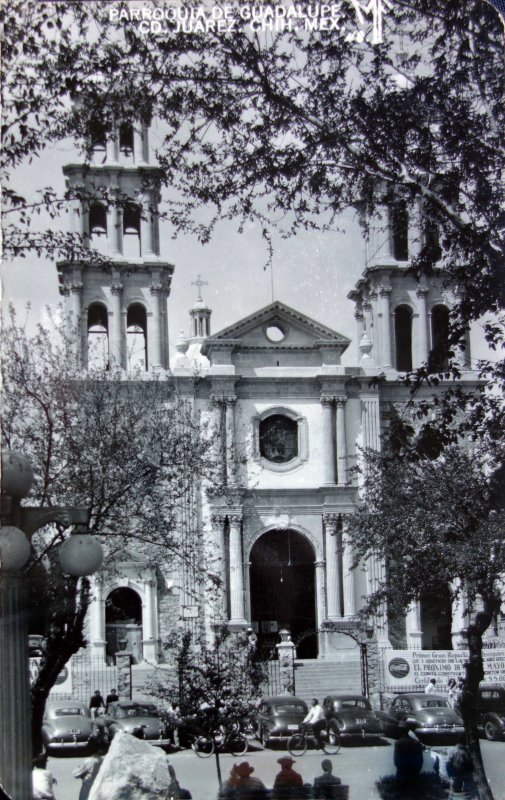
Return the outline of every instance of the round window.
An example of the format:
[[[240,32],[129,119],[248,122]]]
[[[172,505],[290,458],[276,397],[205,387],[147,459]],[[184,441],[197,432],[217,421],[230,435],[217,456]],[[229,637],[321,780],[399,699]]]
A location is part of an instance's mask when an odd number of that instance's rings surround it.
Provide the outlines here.
[[[296,422],[283,415],[275,414],[261,421],[259,431],[260,453],[266,459],[274,463],[286,463],[290,461],[298,455],[298,426]]]
[[[266,330],[266,335],[269,340],[274,343],[282,341],[285,337],[284,331],[277,325],[269,325]]]

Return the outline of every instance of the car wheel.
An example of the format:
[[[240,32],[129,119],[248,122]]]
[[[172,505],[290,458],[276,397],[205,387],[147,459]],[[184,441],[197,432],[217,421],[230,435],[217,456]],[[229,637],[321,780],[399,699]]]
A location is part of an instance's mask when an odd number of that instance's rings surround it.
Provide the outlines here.
[[[484,725],[484,732],[485,736],[488,741],[495,741],[497,737],[498,730],[496,724],[489,719]]]

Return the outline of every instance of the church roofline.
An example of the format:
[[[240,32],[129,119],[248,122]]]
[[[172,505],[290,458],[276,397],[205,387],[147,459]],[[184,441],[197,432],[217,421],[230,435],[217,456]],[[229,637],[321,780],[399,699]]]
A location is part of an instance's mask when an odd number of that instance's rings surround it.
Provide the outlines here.
[[[220,342],[224,340],[241,342],[238,337],[254,326],[271,318],[274,312],[278,313],[281,319],[283,315],[289,319],[295,320],[313,331],[317,339],[317,346],[323,344],[337,346],[341,345],[346,347],[350,344],[351,339],[312,319],[279,301],[275,301],[233,324],[223,329],[207,339],[206,344],[213,347]],[[282,347],[287,348],[286,344],[279,343],[279,346],[272,343],[268,347]]]

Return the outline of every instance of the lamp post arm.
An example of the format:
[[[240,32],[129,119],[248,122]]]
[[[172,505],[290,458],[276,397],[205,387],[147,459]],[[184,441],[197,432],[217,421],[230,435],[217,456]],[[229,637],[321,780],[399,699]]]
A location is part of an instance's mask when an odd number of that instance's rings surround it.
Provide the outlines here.
[[[73,525],[82,525],[87,526],[89,517],[89,509],[86,507],[73,507],[56,506],[48,508],[21,507],[19,511],[20,517],[20,528],[30,537],[40,528],[49,523],[53,522],[58,523],[66,527]]]

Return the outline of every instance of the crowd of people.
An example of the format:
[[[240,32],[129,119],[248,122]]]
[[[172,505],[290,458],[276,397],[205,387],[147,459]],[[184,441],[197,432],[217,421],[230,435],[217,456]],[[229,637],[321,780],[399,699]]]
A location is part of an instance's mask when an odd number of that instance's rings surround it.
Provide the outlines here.
[[[275,778],[272,791],[268,790],[262,780],[253,775],[254,768],[246,761],[234,765],[220,795],[220,800],[263,800],[267,798],[271,800],[300,800],[311,798],[318,800],[334,800],[346,796],[348,787],[343,787],[340,778],[333,774],[333,766],[330,759],[325,759],[321,762],[322,774],[315,777],[312,784],[304,782],[301,774],[293,768],[295,761],[289,756],[283,756],[277,759],[280,769]],[[345,793],[340,793],[341,788]]]

